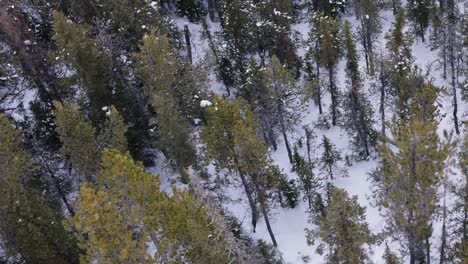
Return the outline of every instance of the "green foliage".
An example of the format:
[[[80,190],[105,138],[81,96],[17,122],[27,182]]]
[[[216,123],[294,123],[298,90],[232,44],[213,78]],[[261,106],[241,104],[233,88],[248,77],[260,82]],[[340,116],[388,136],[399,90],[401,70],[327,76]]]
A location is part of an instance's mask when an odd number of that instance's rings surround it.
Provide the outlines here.
[[[411,64],[412,56],[411,46],[413,41],[411,35],[404,31],[405,25],[406,25],[404,9],[401,8],[396,16],[395,21],[392,25],[390,32],[386,35],[387,41],[387,49],[393,57],[395,67],[398,67],[399,71],[403,69]]]
[[[69,221],[70,225],[80,232],[86,232],[90,238],[80,238],[80,246],[87,252],[81,258],[86,261],[96,261],[104,263],[128,262],[151,263],[155,261],[148,254],[145,243],[150,242],[154,243],[157,250],[155,259],[165,259],[170,263],[179,263],[184,260],[193,263],[223,263],[228,262],[228,253],[215,235],[208,216],[203,207],[193,196],[184,191],[173,189],[171,196],[160,190],[160,184],[159,177],[146,172],[141,163],[136,163],[127,155],[122,155],[116,150],[104,150],[103,157],[102,172],[97,177],[96,186],[85,185],[80,191],[79,204],[80,209],[74,218]]]
[[[280,178],[279,181],[279,187],[278,185],[281,206],[284,207],[291,208],[295,208],[298,204],[298,200],[300,193],[297,185],[295,180],[293,179],[287,179],[287,176],[283,174]],[[284,198],[286,200],[283,200],[283,196]]]
[[[66,102],[62,105],[59,101],[54,101],[56,120],[55,118],[56,130],[62,144],[60,151],[61,155],[69,161],[71,166],[69,170],[74,169],[87,180],[92,180],[94,175],[99,168],[100,159],[100,155],[95,135],[96,133],[94,127],[87,121],[84,118],[75,105]]]
[[[389,229],[395,237],[399,237],[401,242],[407,249],[412,258],[424,262],[426,241],[432,234],[432,220],[435,216],[438,202],[436,192],[439,187],[444,166],[444,162],[448,154],[447,145],[440,140],[437,131],[437,121],[425,122],[418,118],[410,121],[397,123],[394,119],[390,127],[393,139],[388,138],[377,146],[382,159],[379,169],[374,174],[375,189],[374,196],[378,206],[385,209]]]
[[[85,25],[76,24],[59,12],[53,12],[54,22],[53,26],[54,34],[52,38],[57,48],[57,57],[69,64],[76,73],[72,78],[66,76],[67,82],[64,93],[68,96],[73,96],[70,90],[72,85],[82,84],[88,98],[90,110],[93,121],[96,121],[103,117],[101,108],[111,104],[112,96],[111,88],[109,85],[109,80],[111,72],[110,62],[108,56],[102,51],[94,40],[89,37],[89,27]]]
[[[343,120],[343,124],[352,138],[355,148],[357,149],[358,157],[363,158],[369,157],[371,148],[374,144],[376,134],[372,127],[374,122],[372,117],[373,113],[372,107],[362,90],[362,82],[359,70],[358,57],[350,24],[346,20],[344,28],[344,45],[346,49],[346,71],[348,91],[344,94],[343,107],[346,118]]]
[[[384,253],[383,258],[385,262],[385,264],[400,264],[401,262],[397,256],[387,247],[389,246],[387,246]]]
[[[323,150],[322,154],[319,160],[320,162],[320,172],[325,178],[332,181],[337,174],[344,176],[347,174],[339,167],[338,162],[342,161],[342,157],[336,149],[335,145],[324,135],[322,141],[321,146]]]
[[[0,190],[0,232],[1,239],[6,247],[6,255],[14,257],[19,253],[23,261],[30,263],[78,263],[77,250],[73,236],[65,231],[61,224],[62,218],[61,214],[52,210],[47,202],[41,194],[41,190],[35,189],[31,184],[34,169],[29,154],[21,148],[22,139],[19,131],[14,128],[14,124],[7,119],[4,115],[0,113],[0,152],[8,154],[0,156],[0,179],[2,183]]]
[[[205,10],[203,9],[202,2],[199,0],[175,0],[175,4],[177,9],[177,13],[181,16],[186,17],[192,22],[196,22],[203,18],[206,14]]]
[[[357,196],[349,197],[347,191],[333,187],[330,190],[330,201],[327,210],[326,216],[317,216],[312,214],[309,220],[310,223],[317,225],[317,229],[306,229],[308,243],[314,245],[318,237],[321,241],[317,248],[317,252],[321,255],[325,253],[326,263],[348,263],[352,264],[365,263],[368,259],[368,253],[364,246],[370,246],[375,243],[375,237],[370,231],[365,220],[365,208],[359,205]]]
[[[316,195],[317,188],[320,187],[320,182],[316,175],[314,175],[313,169],[313,165],[304,160],[296,150],[294,153],[294,167],[297,174],[299,178],[301,185],[302,193],[303,191],[304,200],[307,200],[309,209],[312,209],[314,202],[314,198]]]
[[[157,116],[153,121],[153,125],[158,127],[155,134],[155,145],[163,151],[167,158],[173,161],[175,165],[181,172],[189,166],[194,164],[196,159],[195,154],[195,150],[190,140],[190,130],[188,122],[180,115],[185,112],[190,115],[193,102],[199,102],[199,100],[193,100],[194,95],[200,96],[199,91],[194,83],[188,85],[194,90],[186,90],[184,84],[178,86],[176,75],[183,70],[182,65],[174,58],[173,53],[169,45],[169,41],[166,35],[157,35],[156,31],[152,31],[143,38],[143,44],[139,53],[135,53],[134,56],[137,62],[137,71],[144,83],[144,92]]]
[[[104,108],[106,112],[106,119],[97,139],[97,142],[100,149],[109,148],[115,149],[123,153],[127,152],[128,145],[126,135],[128,128],[124,121],[124,120],[115,107],[112,104],[112,106]]]
[[[429,23],[434,12],[434,6],[431,0],[415,0],[408,2],[408,15],[409,19],[413,21],[414,27],[417,34],[421,36],[423,43],[425,39],[424,35],[429,25]]]
[[[456,227],[454,232],[456,237],[459,237],[454,242],[454,252],[456,263],[466,263],[468,259],[468,232],[467,228],[468,202],[468,133],[465,129],[463,143],[461,146],[459,154],[459,167],[462,173],[461,179],[455,186],[455,194],[457,199],[453,208],[454,216],[452,220]]]

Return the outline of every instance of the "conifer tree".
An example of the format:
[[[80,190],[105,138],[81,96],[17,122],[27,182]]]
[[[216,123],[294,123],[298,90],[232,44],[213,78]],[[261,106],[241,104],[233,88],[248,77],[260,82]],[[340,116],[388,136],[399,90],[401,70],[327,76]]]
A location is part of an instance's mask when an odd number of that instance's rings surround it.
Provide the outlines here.
[[[215,166],[219,169],[226,169],[233,172],[238,173],[247,196],[252,215],[252,223],[255,232],[256,224],[259,216],[258,209],[260,209],[263,216],[273,243],[276,247],[276,241],[269,222],[269,200],[270,194],[277,180],[271,176],[276,174],[270,172],[274,167],[268,157],[267,153],[267,149],[262,140],[256,135],[257,123],[252,113],[243,102],[230,102],[215,96],[213,106],[207,107],[207,126],[203,129],[201,137],[206,145],[207,157],[215,162]]]
[[[100,149],[109,148],[115,149],[123,153],[127,152],[128,145],[126,137],[126,133],[128,129],[127,125],[125,124],[124,120],[115,107],[113,105],[105,108],[102,110],[106,111],[106,119],[97,139],[97,143]]]
[[[96,133],[94,128],[89,122],[85,120],[80,112],[75,105],[66,102],[62,105],[59,101],[54,101],[56,120],[56,130],[62,144],[60,151],[61,155],[69,162],[68,170],[70,175],[73,169],[86,180],[91,181],[99,168],[100,160],[100,155],[95,135]],[[81,177],[77,180],[82,181]]]
[[[412,61],[411,47],[412,43],[412,38],[410,34],[404,31],[405,25],[406,25],[404,9],[400,8],[395,18],[395,21],[392,25],[392,27],[386,36],[387,40],[387,49],[392,57],[395,68],[402,69],[409,66]]]
[[[374,174],[375,191],[374,195],[378,206],[385,209],[388,228],[394,236],[399,238],[410,257],[410,263],[425,263],[429,261],[430,253],[429,239],[432,233],[432,224],[437,206],[437,189],[440,184],[441,176],[444,166],[444,161],[448,155],[445,144],[441,142],[437,134],[437,120],[423,122],[420,118],[416,117],[408,122],[398,122],[394,119],[390,127],[393,139],[386,139],[383,143],[379,144],[378,149],[382,157],[379,169]]]
[[[357,149],[359,157],[364,158],[368,157],[370,154],[370,150],[374,143],[375,137],[375,133],[372,127],[373,125],[373,112],[370,103],[366,98],[362,91],[362,82],[359,70],[357,50],[356,49],[350,24],[346,20],[344,27],[344,45],[346,49],[346,72],[348,89],[344,95],[343,106],[343,110],[346,117],[343,121],[343,125],[345,126],[353,140],[354,145]]]
[[[70,19],[66,18],[62,13],[53,12],[54,22],[53,26],[54,34],[52,37],[57,48],[57,58],[62,60],[69,64],[76,72],[75,80],[71,79],[70,81],[74,81],[78,84],[82,83],[82,88],[88,97],[91,116],[91,119],[95,122],[103,118],[102,107],[110,105],[112,98],[112,91],[109,85],[110,69],[110,61],[106,54],[99,49],[97,43],[88,36],[90,29],[88,26],[73,23]],[[69,98],[75,95],[68,92],[64,94]],[[71,84],[65,84],[64,89],[70,89]]]
[[[76,243],[74,237],[65,230],[61,223],[62,217],[60,213],[53,210],[48,202],[34,183],[32,178],[34,171],[30,155],[22,147],[22,138],[20,132],[14,128],[14,124],[8,120],[5,115],[0,114],[0,152],[4,154],[0,158],[0,179],[2,183],[0,189],[0,236],[8,257],[15,258],[19,256],[18,262],[35,263],[78,263]]]
[[[433,6],[431,1],[427,0],[417,0],[413,1],[408,1],[408,10],[409,10],[408,14],[409,18],[413,21],[415,31],[421,38],[423,43],[425,40],[425,32],[428,26],[429,26],[429,22],[432,16],[433,10]]]
[[[327,71],[328,77],[328,87],[331,97],[331,104],[332,124],[336,126],[339,113],[338,109],[339,101],[339,90],[336,84],[335,76],[336,70],[336,66],[341,56],[341,40],[339,34],[339,20],[325,16],[323,16],[317,19],[318,27],[317,34],[320,39],[318,50],[318,57],[319,65]]]
[[[319,180],[313,171],[313,165],[304,160],[296,150],[294,153],[294,162],[295,170],[298,176],[301,183],[301,188],[303,193],[304,199],[307,201],[309,209],[313,209],[314,201],[317,190],[320,186]]]
[[[300,117],[301,103],[303,94],[301,89],[298,85],[291,72],[287,68],[283,66],[275,56],[270,59],[270,63],[267,72],[266,80],[270,81],[267,87],[268,98],[274,102],[271,102],[273,114],[273,118],[278,120],[279,128],[284,140],[290,163],[293,164],[292,152],[287,133],[287,131],[293,130],[295,125]]]
[[[170,48],[168,39],[166,35],[157,35],[156,31],[152,31],[143,38],[143,44],[139,53],[133,54],[137,62],[137,71],[144,83],[144,91],[149,100],[150,105],[156,113],[156,117],[153,121],[153,126],[157,126],[155,137],[155,145],[160,148],[167,158],[173,161],[181,173],[189,166],[195,164],[195,150],[190,140],[190,130],[188,122],[182,118],[181,113],[183,111],[182,106],[187,102],[177,101],[187,97],[183,89],[176,89],[176,75],[180,68],[177,59],[175,59]],[[192,96],[189,100],[193,100]]]
[[[321,147],[323,148],[323,152],[320,158],[320,171],[322,175],[325,178],[329,180],[333,180],[338,174],[342,175],[346,175],[345,171],[344,171],[338,166],[338,162],[342,160],[342,156],[340,154],[336,149],[335,144],[331,143],[329,138],[324,135],[322,141]]]
[[[383,257],[385,264],[399,264],[401,263],[398,257],[390,250],[388,246],[387,245],[383,256]]]
[[[268,93],[269,89],[270,80],[268,79],[269,75],[266,69],[257,64],[254,60],[250,60],[246,72],[246,81],[244,85],[239,88],[237,94],[249,102],[252,107],[252,111],[255,115],[259,122],[264,141],[276,151],[277,149],[277,140],[279,131],[278,126],[279,128],[278,118],[275,118],[274,112],[276,112],[275,103],[271,98],[270,94]]]
[[[355,2],[356,14],[360,22],[360,26],[358,30],[359,34],[359,38],[363,47],[365,56],[366,66],[367,71],[372,75],[374,74],[375,61],[374,47],[374,43],[377,39],[381,29],[378,3],[374,0],[359,0]]]
[[[462,173],[460,181],[456,184],[455,189],[455,194],[457,198],[453,210],[453,215],[452,220],[454,224],[455,228],[454,233],[455,237],[459,237],[454,241],[454,254],[456,263],[465,263],[468,259],[468,134],[465,129],[465,133],[463,141],[459,154],[459,167]]]
[[[312,214],[309,219],[309,223],[317,225],[316,229],[306,229],[307,244],[314,245],[317,240],[321,240],[316,251],[321,255],[325,253],[326,263],[348,263],[352,264],[365,263],[369,257],[365,246],[370,246],[375,243],[375,239],[368,226],[365,220],[365,208],[359,205],[357,196],[349,197],[346,191],[338,188],[332,187],[330,191],[330,200],[326,212],[326,216],[316,216]]]
[[[199,0],[175,0],[175,4],[177,9],[177,12],[179,15],[187,17],[191,22],[196,22],[203,18],[205,14],[205,13],[202,2]]]
[[[221,263],[228,262],[228,253],[215,235],[210,220],[203,207],[193,196],[186,192],[173,188],[171,196],[160,190],[160,184],[159,177],[146,172],[141,163],[135,163],[128,154],[124,156],[116,150],[105,149],[103,155],[102,172],[97,176],[96,185],[85,184],[81,189],[79,200],[79,210],[74,218],[69,221],[70,225],[80,232],[88,233],[88,239],[82,238],[79,245],[87,252],[81,257],[86,261],[96,261],[104,263],[151,263],[158,262],[179,263],[185,261],[192,263]],[[151,257],[145,244],[153,242],[156,249],[155,260]]]

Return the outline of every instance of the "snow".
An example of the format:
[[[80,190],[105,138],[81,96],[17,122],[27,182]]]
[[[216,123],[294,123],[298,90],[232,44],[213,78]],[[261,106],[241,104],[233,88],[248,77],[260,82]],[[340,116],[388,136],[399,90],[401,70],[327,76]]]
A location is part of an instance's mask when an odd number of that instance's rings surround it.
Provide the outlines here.
[[[212,106],[212,103],[210,101],[206,100],[202,100],[200,103],[200,107],[204,108],[205,107]]]
[[[293,209],[273,208],[271,220],[272,228],[278,242],[278,247],[284,258],[289,263],[303,263],[303,256],[309,256],[311,264],[323,263],[323,257],[315,253],[315,247],[307,245],[304,229],[311,226],[308,221],[307,205],[301,200],[299,206]],[[334,179],[334,185],[346,189],[350,195],[357,195],[359,203],[366,208],[366,217],[370,230],[376,234],[382,232],[385,227],[385,221],[377,207],[373,206],[371,197],[372,191],[368,173],[376,168],[377,162],[372,159],[368,161],[354,162],[350,167],[340,164],[348,170],[349,177]],[[250,221],[250,210],[243,190],[238,182],[237,186],[226,187],[225,192],[233,201],[225,204],[226,208],[237,216],[246,231],[254,238],[271,241],[263,220],[258,225],[254,234]],[[336,146],[343,156],[352,154],[349,136],[340,127],[333,127],[329,129],[312,129],[315,134],[313,159],[317,159],[321,152],[319,146],[322,136],[326,135]],[[436,51],[432,51],[423,43],[416,41],[412,48],[415,63],[424,69],[432,65],[430,74],[435,80],[436,85],[448,87],[448,83],[440,78],[440,71],[434,67],[437,59]],[[202,29],[200,25],[187,22],[192,38],[192,44],[195,62],[205,58],[204,52],[210,49],[207,41],[201,38]],[[296,132],[289,135],[291,142],[295,142],[304,133],[301,126],[308,125],[312,127],[317,124],[319,115],[317,107],[310,102],[303,114],[302,123],[296,127]],[[278,148],[277,152],[271,152],[271,156],[277,165],[291,178],[296,178],[295,173],[291,172],[291,167],[283,141],[278,143]],[[441,135],[444,130],[453,130],[453,123],[451,116],[451,100],[450,95],[444,95],[440,98],[443,106],[441,110],[443,118],[439,128]],[[385,49],[386,42],[384,36],[389,30],[394,19],[391,9],[380,12],[382,31],[375,49],[381,51]],[[300,57],[304,57],[307,47],[306,42],[311,25],[308,21],[300,21],[291,28],[298,32],[302,39],[298,44],[297,52]],[[399,242],[387,240],[380,244],[372,246],[371,260],[376,264],[383,263],[382,257],[386,243],[395,253],[400,249]],[[378,104],[377,95],[370,93],[372,83],[376,81],[362,70],[364,81],[364,89],[372,103],[376,117],[378,113]],[[210,72],[211,90],[217,94],[225,94],[223,86],[216,78],[214,72]],[[337,76],[338,87],[345,88],[345,63],[343,59],[338,65]],[[432,249],[436,250],[438,243],[439,232],[438,228],[440,224],[436,221],[432,244]],[[355,33],[360,24],[354,15],[348,15],[343,18],[351,22]],[[221,30],[219,23],[214,23],[208,20],[209,30],[213,35]],[[328,93],[324,93],[323,108],[326,112],[332,103]],[[466,102],[460,102],[460,118],[467,115]],[[187,19],[175,18],[176,23],[181,30]],[[210,101],[202,100],[199,106],[204,107],[211,105]],[[362,53],[359,61],[362,69],[365,65]],[[380,125],[379,118],[375,118],[377,131]],[[256,25],[261,26],[263,22],[259,20]],[[361,45],[357,43],[358,48],[362,49]],[[212,167],[209,172],[214,172]]]

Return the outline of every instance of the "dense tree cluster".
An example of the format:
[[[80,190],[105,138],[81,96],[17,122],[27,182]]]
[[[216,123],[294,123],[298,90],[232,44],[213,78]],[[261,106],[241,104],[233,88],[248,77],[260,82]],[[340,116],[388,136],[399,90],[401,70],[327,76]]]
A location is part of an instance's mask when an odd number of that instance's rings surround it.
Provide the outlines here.
[[[306,210],[308,225],[302,236],[327,263],[373,263],[373,248],[379,246],[384,264],[468,263],[468,130],[465,119],[468,94],[468,2],[451,0],[428,1],[372,0],[205,0],[1,0],[0,13],[0,263],[285,263],[280,253],[283,231],[274,224],[277,210]],[[386,224],[381,233],[372,229],[358,196],[340,187],[357,168],[374,165],[367,179],[372,188],[371,205],[378,208]],[[433,65],[419,65],[415,45],[425,45],[437,54]],[[229,210],[236,194],[250,219],[247,225]],[[271,241],[254,240],[246,227],[256,233],[261,223],[265,225]]]

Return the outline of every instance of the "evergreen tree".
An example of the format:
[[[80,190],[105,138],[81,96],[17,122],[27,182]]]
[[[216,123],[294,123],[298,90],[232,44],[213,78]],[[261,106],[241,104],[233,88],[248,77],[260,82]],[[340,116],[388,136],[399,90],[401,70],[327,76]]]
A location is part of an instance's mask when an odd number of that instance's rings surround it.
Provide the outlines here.
[[[94,128],[89,122],[85,120],[80,112],[75,105],[66,102],[62,105],[59,101],[54,101],[56,120],[55,118],[56,130],[62,144],[60,151],[61,155],[65,158],[68,163],[68,171],[70,175],[73,169],[81,176],[83,176],[85,180],[92,181],[94,175],[99,168],[100,160],[100,155],[95,136],[96,133]],[[79,181],[83,180],[80,176]]]
[[[277,58],[274,56],[270,59],[270,63],[267,72],[266,80],[269,80],[267,95],[270,100],[274,102],[269,103],[272,107],[271,111],[273,111],[273,118],[278,120],[279,128],[283,137],[290,163],[293,164],[292,152],[287,133],[288,130],[293,130],[295,125],[300,117],[299,111],[301,110],[301,103],[303,94],[301,89],[293,77],[291,72],[281,64]]]
[[[453,210],[453,215],[452,220],[454,224],[455,228],[454,233],[455,237],[459,237],[454,241],[454,254],[456,263],[465,263],[468,259],[468,189],[468,134],[465,130],[464,140],[459,153],[459,167],[462,173],[461,178],[459,182],[455,187],[455,194],[457,198]]]
[[[173,161],[181,173],[189,166],[195,164],[195,150],[190,139],[190,130],[188,122],[182,118],[181,113],[188,110],[183,106],[187,104],[188,100],[193,101],[193,97],[187,98],[184,89],[177,88],[176,81],[176,74],[179,72],[180,66],[178,62],[174,57],[170,48],[168,39],[166,35],[157,35],[156,31],[152,31],[143,38],[143,44],[139,53],[133,54],[137,62],[137,71],[144,83],[144,90],[145,94],[149,99],[149,103],[157,115],[153,122],[153,126],[157,126],[155,137],[155,145],[160,148],[167,158]]]
[[[271,0],[269,1],[257,1],[254,11],[255,21],[262,21],[255,24],[254,42],[256,45],[256,50],[260,58],[262,67],[265,63],[266,56],[276,56],[280,62],[288,66],[289,70],[297,66],[298,60],[296,53],[296,46],[290,38],[291,28],[291,23],[293,20],[293,1],[289,0]]]
[[[18,263],[78,263],[77,251],[74,237],[65,230],[61,224],[62,218],[61,214],[53,210],[41,194],[43,190],[39,189],[32,178],[34,170],[30,155],[22,147],[22,138],[20,132],[14,128],[14,124],[8,120],[6,116],[0,113],[0,152],[5,154],[0,156],[0,172],[2,184],[0,190],[0,236],[8,257],[14,258],[19,256]]]
[[[387,139],[377,147],[382,157],[379,169],[374,174],[375,191],[374,195],[378,206],[385,209],[388,228],[394,236],[398,237],[410,256],[410,263],[426,263],[430,257],[430,248],[429,239],[432,233],[432,220],[435,216],[435,212],[437,208],[437,189],[439,185],[447,153],[445,144],[441,142],[437,134],[437,121],[429,121],[425,122],[417,117],[410,121],[397,123],[395,119],[390,127],[394,139]]]
[[[250,60],[246,72],[246,82],[238,91],[238,95],[248,101],[252,108],[252,110],[259,122],[264,141],[276,151],[277,149],[277,140],[279,131],[279,120],[275,116],[276,111],[275,104],[270,95],[268,86],[270,85],[269,75],[266,69],[257,64],[254,60]]]
[[[85,233],[87,237],[80,239],[80,247],[86,251],[81,257],[81,261],[85,263],[91,263],[95,262],[108,264],[113,263],[149,263],[144,239],[136,239],[136,237],[144,235],[136,232],[131,226],[137,226],[139,218],[132,218],[128,208],[123,207],[122,202],[119,202],[116,197],[113,197],[109,191],[105,189],[101,189],[97,190],[87,183],[81,187],[78,200],[79,204],[79,209],[73,219],[69,222],[77,231]]]
[[[345,171],[338,166],[338,162],[342,160],[342,156],[340,154],[336,149],[335,145],[325,136],[323,136],[321,147],[323,148],[323,152],[320,158],[320,171],[322,175],[325,178],[332,181],[337,174],[338,173],[342,175],[346,175]]]
[[[177,9],[177,13],[181,16],[187,17],[191,22],[196,22],[203,18],[205,14],[205,10],[204,10],[202,2],[199,0],[175,0],[175,4]]]
[[[370,154],[370,150],[374,143],[375,137],[375,133],[372,127],[374,122],[372,117],[373,113],[370,102],[366,98],[362,91],[362,82],[359,70],[358,59],[356,48],[353,37],[350,24],[346,20],[344,27],[344,45],[346,49],[346,71],[348,91],[345,93],[343,103],[343,109],[346,117],[343,121],[343,124],[348,131],[358,152],[358,157],[367,158]]]
[[[112,91],[109,85],[109,79],[111,70],[108,57],[103,51],[99,49],[96,42],[88,36],[90,29],[88,26],[73,23],[70,19],[66,18],[62,13],[53,12],[54,22],[53,26],[54,34],[52,38],[57,48],[57,59],[61,59],[72,67],[76,71],[76,75],[68,78],[65,78],[66,82],[64,86],[66,98],[73,98],[74,95],[70,89],[73,83],[78,84],[82,83],[82,88],[88,97],[82,101],[89,101],[89,110],[93,121],[97,123],[103,116],[101,108],[111,104],[112,96]]]
[[[328,87],[331,97],[331,104],[332,124],[336,126],[339,113],[338,109],[339,101],[339,91],[335,81],[336,66],[341,56],[341,40],[339,34],[339,20],[325,16],[317,18],[317,34],[319,38],[318,55],[318,59],[319,65],[327,71],[328,77]]]
[[[317,190],[320,186],[320,183],[313,171],[313,165],[305,161],[296,150],[294,153],[294,162],[295,170],[298,176],[301,183],[301,187],[303,194],[304,198],[308,203],[309,209],[312,209]]]
[[[70,225],[81,232],[86,232],[89,238],[80,240],[81,247],[86,250],[86,254],[82,256],[84,261],[98,261],[104,263],[129,262],[147,263],[160,262],[179,263],[186,260],[192,263],[221,263],[228,262],[228,252],[213,233],[213,228],[203,206],[197,202],[195,198],[186,192],[173,188],[171,196],[160,190],[160,184],[159,177],[146,172],[141,163],[136,163],[127,155],[122,155],[116,150],[104,150],[103,157],[102,172],[97,176],[96,186],[85,185],[81,188],[79,202],[79,210],[74,218],[70,219]],[[156,247],[155,260],[150,256],[145,244],[153,242]]]
[[[406,25],[404,9],[400,9],[395,17],[395,21],[392,25],[392,27],[386,36],[387,40],[387,49],[392,57],[394,67],[398,69],[398,70],[402,70],[410,65],[412,61],[411,48],[412,42],[412,38],[410,34],[404,31],[405,25]]]
[[[321,255],[325,253],[326,263],[348,263],[353,264],[364,263],[369,259],[368,252],[365,248],[366,245],[370,247],[375,241],[374,235],[371,233],[365,220],[365,208],[359,205],[357,196],[349,197],[346,191],[338,188],[332,187],[330,191],[330,201],[326,211],[326,217],[311,215],[308,223],[317,225],[317,229],[310,229],[306,228],[307,243],[313,246],[319,237],[320,241],[316,251]]]
[[[124,120],[115,107],[113,105],[102,110],[106,111],[106,119],[97,139],[97,142],[100,149],[109,148],[115,149],[121,151],[119,152],[124,153],[127,151],[128,145],[126,137],[126,133],[128,129],[127,125],[125,124]]]
[[[401,263],[399,259],[395,253],[394,253],[390,250],[388,246],[387,245],[383,256],[383,257],[385,264],[399,264]]]
[[[360,22],[360,26],[358,30],[359,38],[364,49],[365,58],[367,71],[372,75],[374,74],[375,65],[374,58],[375,57],[374,50],[374,43],[377,39],[381,30],[381,28],[378,3],[374,0],[356,0],[355,3],[356,14]]]
[[[271,192],[279,180],[272,176],[278,174],[272,173],[273,166],[267,154],[267,149],[262,140],[256,135],[257,123],[252,113],[244,103],[232,102],[226,101],[216,96],[213,106],[207,107],[207,126],[203,129],[201,137],[206,145],[207,157],[215,162],[215,166],[219,169],[226,169],[238,173],[247,196],[252,215],[252,224],[255,229],[258,218],[258,208],[260,208],[272,240],[274,246],[276,247],[276,241],[269,222],[269,199],[271,196]]]
[[[408,17],[413,21],[416,33],[421,37],[423,43],[425,40],[425,32],[429,24],[433,11],[433,6],[431,0],[417,0],[413,1],[408,1]]]

